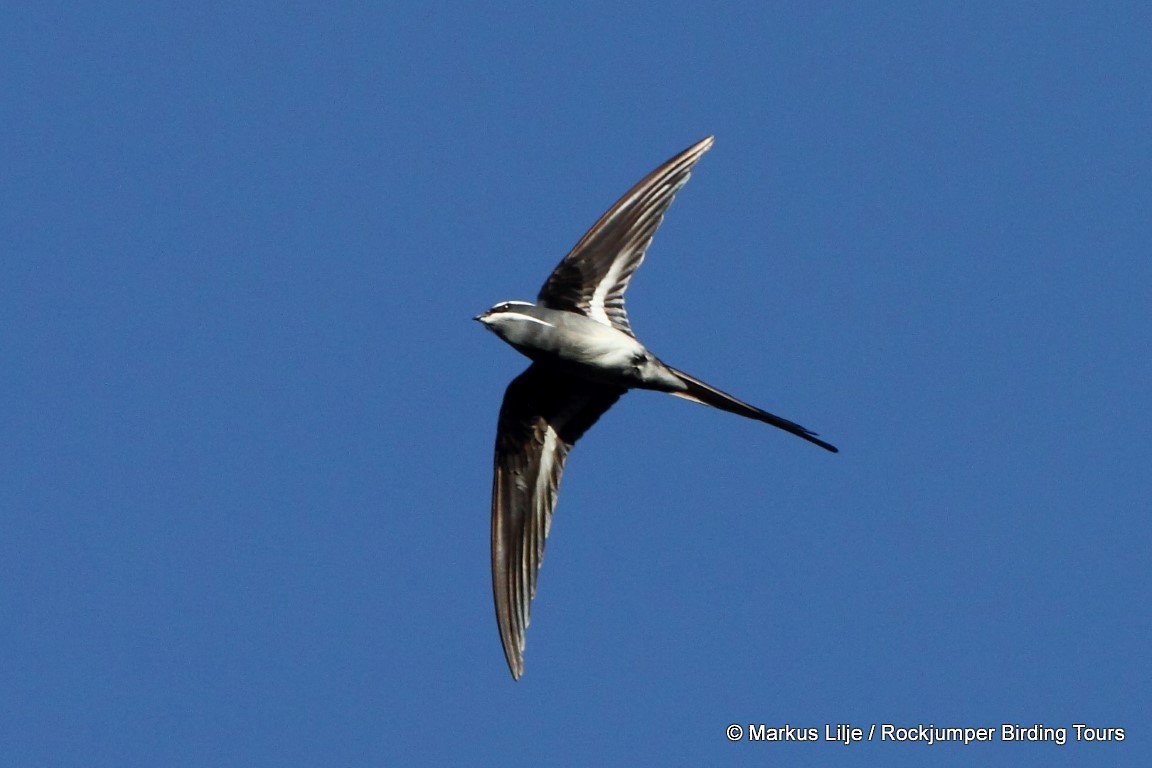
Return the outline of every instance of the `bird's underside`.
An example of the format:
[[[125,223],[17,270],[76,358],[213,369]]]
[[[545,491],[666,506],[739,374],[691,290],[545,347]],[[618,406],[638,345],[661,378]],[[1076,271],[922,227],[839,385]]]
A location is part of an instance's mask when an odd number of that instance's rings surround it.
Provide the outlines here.
[[[624,305],[624,293],[671,201],[688,179],[692,166],[712,145],[711,136],[680,153],[645,177],[609,209],[556,267],[541,289],[536,302],[503,302],[475,318],[535,361],[507,387],[499,415],[495,449],[491,536],[493,591],[500,635],[508,665],[515,679],[522,675],[525,632],[564,465],[572,445],[630,388],[655,389],[776,426],[830,451],[838,450],[800,425],[752,406],[661,362],[635,339]]]

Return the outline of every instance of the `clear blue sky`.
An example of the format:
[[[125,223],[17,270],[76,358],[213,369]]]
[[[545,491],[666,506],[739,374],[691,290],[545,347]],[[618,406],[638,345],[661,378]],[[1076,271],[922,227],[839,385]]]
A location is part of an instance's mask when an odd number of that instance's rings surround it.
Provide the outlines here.
[[[0,12],[0,398],[0,766],[718,765],[1148,765],[1152,656],[1149,560],[1152,434],[1152,16],[1146,3],[940,4],[687,3],[296,4],[214,3],[18,3]],[[634,328],[662,359],[820,433],[843,450],[834,456],[769,427],[650,392],[629,394],[578,445],[569,463],[528,635],[525,678],[514,684],[504,664],[491,604],[488,539],[492,437],[503,388],[526,362],[469,318],[501,299],[531,299],[551,268],[607,206],[656,164],[709,133],[718,140],[672,208],[628,294]],[[813,726],[839,723],[987,727],[1004,723],[1124,727],[1123,744],[731,744],[729,723]]]

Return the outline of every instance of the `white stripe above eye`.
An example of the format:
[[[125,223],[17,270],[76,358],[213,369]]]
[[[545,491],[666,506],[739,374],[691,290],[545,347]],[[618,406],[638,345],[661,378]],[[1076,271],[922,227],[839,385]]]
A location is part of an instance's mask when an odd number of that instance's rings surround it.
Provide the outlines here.
[[[545,326],[555,328],[554,324],[545,321],[525,314],[514,312],[507,311],[499,313],[499,317],[507,317],[520,319],[544,325]]]

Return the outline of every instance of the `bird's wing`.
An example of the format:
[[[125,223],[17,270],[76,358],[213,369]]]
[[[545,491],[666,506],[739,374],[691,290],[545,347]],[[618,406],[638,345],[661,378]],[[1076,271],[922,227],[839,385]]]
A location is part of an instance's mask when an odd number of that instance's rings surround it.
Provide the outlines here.
[[[624,305],[624,295],[632,275],[641,263],[654,234],[676,193],[688,181],[692,167],[713,144],[713,137],[707,137],[677,155],[650,173],[604,213],[553,271],[538,294],[538,302],[549,308],[578,312],[633,336]]]
[[[493,589],[497,619],[507,663],[515,679],[522,675],[525,630],[529,622],[530,608],[565,460],[571,447],[626,390],[565,377],[535,363],[508,385],[499,415],[495,451],[491,535]]]

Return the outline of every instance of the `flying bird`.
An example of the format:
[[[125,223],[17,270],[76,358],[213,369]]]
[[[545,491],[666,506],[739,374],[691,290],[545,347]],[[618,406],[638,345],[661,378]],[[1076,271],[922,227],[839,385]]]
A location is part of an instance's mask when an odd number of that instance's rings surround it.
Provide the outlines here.
[[[496,614],[505,656],[513,678],[522,676],[525,632],[566,457],[579,438],[630,388],[664,392],[778,427],[834,453],[837,449],[800,425],[750,405],[662,362],[634,336],[625,308],[624,294],[675,194],[685,185],[695,164],[714,142],[709,136],[659,166],[624,195],[589,230],[555,268],[538,293],[537,302],[503,301],[474,318],[533,362],[508,385],[499,414],[495,450],[491,529],[492,577]]]

